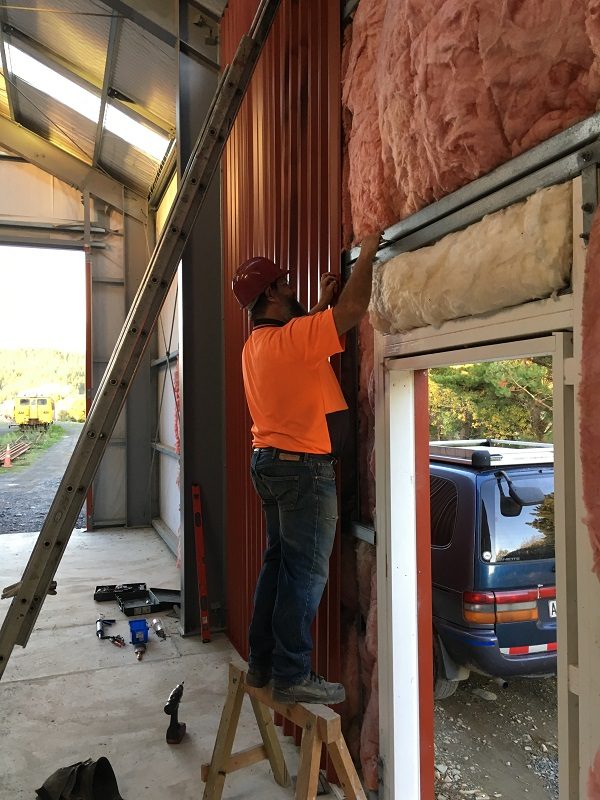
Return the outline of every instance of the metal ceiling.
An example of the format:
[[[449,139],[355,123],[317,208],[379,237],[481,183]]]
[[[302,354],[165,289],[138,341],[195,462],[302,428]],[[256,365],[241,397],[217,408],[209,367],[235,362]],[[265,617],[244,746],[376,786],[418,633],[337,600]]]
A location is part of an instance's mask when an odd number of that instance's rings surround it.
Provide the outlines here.
[[[129,189],[147,197],[160,180],[161,163],[104,128],[105,111],[109,104],[172,142],[176,128],[177,69],[178,47],[190,53],[209,69],[217,71],[219,23],[227,0],[191,0],[186,4],[179,4],[179,12],[187,15],[192,33],[185,42],[178,39],[178,4],[161,0],[22,0],[0,0],[0,115],[35,133],[60,149],[122,183]],[[11,44],[100,98],[98,121],[92,121],[11,73]],[[0,148],[8,146],[7,142],[0,141]]]

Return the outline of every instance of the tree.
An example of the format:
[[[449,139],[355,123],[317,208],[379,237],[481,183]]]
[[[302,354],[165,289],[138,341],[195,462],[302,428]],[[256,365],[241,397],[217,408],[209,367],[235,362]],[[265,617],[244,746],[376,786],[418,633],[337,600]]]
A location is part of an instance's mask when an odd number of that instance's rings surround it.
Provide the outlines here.
[[[552,441],[552,388],[551,359],[546,357],[461,365],[457,367],[439,368],[430,371],[430,434],[432,439],[466,439],[487,437],[519,440]]]

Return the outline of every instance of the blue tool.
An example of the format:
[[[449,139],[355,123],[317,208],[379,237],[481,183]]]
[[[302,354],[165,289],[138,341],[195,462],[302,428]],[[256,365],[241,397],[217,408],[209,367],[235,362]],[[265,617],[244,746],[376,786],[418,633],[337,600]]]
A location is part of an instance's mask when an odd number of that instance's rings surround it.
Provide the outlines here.
[[[146,618],[141,618],[143,619],[129,620],[131,636],[131,644],[147,643],[148,639],[148,632],[149,628]]]

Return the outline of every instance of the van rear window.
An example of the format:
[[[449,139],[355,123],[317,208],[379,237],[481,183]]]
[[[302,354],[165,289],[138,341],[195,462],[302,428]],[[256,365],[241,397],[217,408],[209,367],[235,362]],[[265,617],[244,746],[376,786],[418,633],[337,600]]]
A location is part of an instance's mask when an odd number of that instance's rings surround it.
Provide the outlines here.
[[[20,405],[29,405],[29,399],[21,399],[20,401]]]
[[[540,472],[510,477],[517,494],[520,488],[533,487],[541,489],[544,495],[543,501],[536,505],[522,507],[518,516],[503,516],[500,507],[500,490],[496,479],[491,477],[482,484],[481,493],[480,549],[482,559],[489,563],[511,562],[550,558],[554,558],[555,549],[553,473]],[[502,488],[506,494],[507,488],[503,481]]]

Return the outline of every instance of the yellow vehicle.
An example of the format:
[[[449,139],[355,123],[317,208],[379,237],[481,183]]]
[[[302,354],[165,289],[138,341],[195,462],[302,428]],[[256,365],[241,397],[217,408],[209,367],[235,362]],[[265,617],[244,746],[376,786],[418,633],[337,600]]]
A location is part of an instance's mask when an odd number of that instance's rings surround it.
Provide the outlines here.
[[[42,427],[46,429],[55,421],[55,404],[53,398],[47,397],[32,396],[30,397],[19,397],[14,400],[14,417],[15,423],[23,430],[29,427]]]

